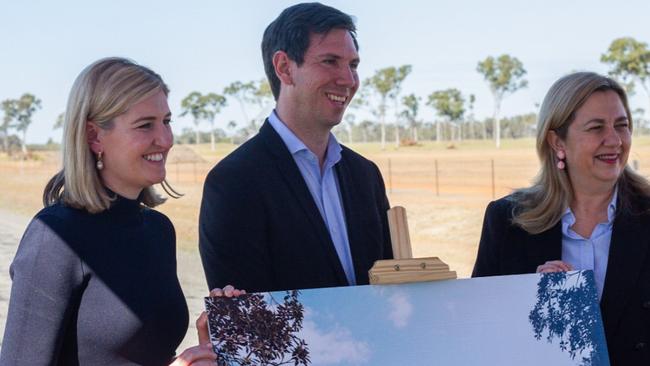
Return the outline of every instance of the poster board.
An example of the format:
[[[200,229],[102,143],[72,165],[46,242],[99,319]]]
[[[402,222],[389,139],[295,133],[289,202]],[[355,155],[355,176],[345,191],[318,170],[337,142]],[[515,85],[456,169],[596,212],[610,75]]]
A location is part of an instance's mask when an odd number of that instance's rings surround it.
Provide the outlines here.
[[[377,285],[252,294],[237,298],[206,298],[211,340],[222,365],[413,365],[585,365],[604,366],[609,364],[602,323],[592,271],[575,271],[563,273],[518,275],[391,285]]]

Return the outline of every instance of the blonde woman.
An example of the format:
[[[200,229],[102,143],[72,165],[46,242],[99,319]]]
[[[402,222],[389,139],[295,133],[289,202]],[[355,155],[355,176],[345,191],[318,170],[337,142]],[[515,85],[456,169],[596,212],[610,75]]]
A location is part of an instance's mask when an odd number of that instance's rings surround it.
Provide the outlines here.
[[[175,231],[168,218],[151,208],[165,201],[151,186],[161,182],[166,191],[173,193],[165,183],[165,160],[174,140],[170,127],[171,115],[167,101],[168,89],[159,75],[149,69],[122,58],[106,58],[91,64],[77,77],[70,94],[66,111],[63,144],[63,169],[48,182],[44,192],[44,207],[31,221],[21,241],[10,270],[13,281],[8,315],[0,359],[0,365],[169,365],[213,365],[216,357],[209,345],[196,346],[187,350],[174,360],[175,350],[185,335],[188,323],[188,309],[176,274]],[[198,327],[206,331],[203,322]]]
[[[541,163],[541,170],[533,185],[489,204],[486,211],[481,239],[473,276],[484,276],[575,270],[593,270],[603,318],[611,365],[650,365],[650,187],[647,181],[630,169],[627,163],[631,144],[632,120],[625,91],[612,79],[594,73],[580,72],[560,78],[549,90],[541,107],[538,124],[537,150]]]

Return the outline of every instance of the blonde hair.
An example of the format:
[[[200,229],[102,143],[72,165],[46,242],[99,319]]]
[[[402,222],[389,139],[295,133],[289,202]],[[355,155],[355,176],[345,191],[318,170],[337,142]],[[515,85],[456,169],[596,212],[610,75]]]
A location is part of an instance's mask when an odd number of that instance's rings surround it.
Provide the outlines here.
[[[62,149],[62,168],[46,185],[43,196],[44,205],[48,206],[60,201],[72,207],[84,209],[91,213],[97,213],[108,209],[113,199],[104,186],[96,169],[96,159],[89,146],[87,139],[87,123],[91,121],[101,128],[107,130],[112,128],[114,118],[127,112],[132,105],[161,91],[168,96],[169,90],[159,75],[148,68],[124,58],[111,57],[98,60],[84,69],[76,79],[71,89],[64,118]],[[153,207],[162,203],[166,200],[155,191],[150,185],[144,189],[140,197],[143,204]]]
[[[531,187],[520,189],[514,192],[511,198],[515,203],[512,222],[531,234],[537,234],[552,228],[559,220],[573,198],[573,191],[566,169],[561,170],[556,168],[555,153],[547,141],[548,131],[554,131],[562,140],[566,139],[569,126],[573,122],[576,112],[594,92],[613,91],[617,93],[624,107],[631,131],[633,127],[632,119],[625,90],[613,79],[591,72],[576,72],[563,77],[553,84],[545,97],[538,116],[536,149],[542,166]],[[618,207],[627,210],[632,209],[634,197],[650,197],[650,186],[645,178],[635,172],[627,165],[618,180]]]

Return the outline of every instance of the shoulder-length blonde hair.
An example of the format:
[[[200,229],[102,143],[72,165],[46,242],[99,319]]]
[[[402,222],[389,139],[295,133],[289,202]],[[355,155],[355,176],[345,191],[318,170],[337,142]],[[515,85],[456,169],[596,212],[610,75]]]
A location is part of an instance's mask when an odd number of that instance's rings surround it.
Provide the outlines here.
[[[84,69],[76,79],[71,89],[64,118],[62,149],[62,168],[46,185],[43,195],[44,206],[48,206],[59,201],[76,208],[81,208],[91,213],[96,213],[109,209],[112,199],[104,186],[96,169],[96,159],[89,146],[87,139],[87,122],[92,121],[103,129],[111,129],[115,117],[125,113],[134,104],[161,91],[168,95],[169,89],[158,74],[148,68],[124,58],[111,57],[98,60]],[[140,196],[143,204],[153,207],[164,202],[165,198],[161,197],[151,186],[145,188]]]
[[[555,131],[562,140],[566,139],[569,126],[573,122],[576,112],[594,92],[613,91],[617,93],[623,105],[629,122],[630,130],[633,128],[632,119],[625,90],[613,79],[591,72],[576,72],[563,77],[553,84],[545,97],[538,116],[536,149],[542,166],[531,187],[517,190],[511,197],[515,202],[512,222],[531,234],[541,233],[555,226],[573,198],[573,191],[566,169],[560,170],[556,168],[555,153],[547,141],[548,131]],[[618,208],[631,211],[635,197],[650,197],[650,184],[627,165],[618,180]]]

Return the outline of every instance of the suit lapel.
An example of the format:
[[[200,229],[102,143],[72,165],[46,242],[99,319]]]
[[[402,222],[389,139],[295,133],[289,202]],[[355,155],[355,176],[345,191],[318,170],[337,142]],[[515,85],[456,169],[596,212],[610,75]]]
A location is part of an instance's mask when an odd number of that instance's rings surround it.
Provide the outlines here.
[[[538,266],[548,261],[561,259],[561,247],[562,243],[561,220],[552,228],[539,234],[531,235],[524,232],[527,236],[526,259],[527,263],[525,265],[528,272],[535,272]]]
[[[355,182],[351,170],[348,165],[346,151],[343,149],[341,159],[335,167],[339,185],[345,217],[346,226],[351,255],[355,272],[357,283],[363,283],[368,281],[368,275],[365,263],[366,254],[364,248],[361,231],[362,227],[357,209],[359,207],[358,200],[359,195],[356,189]]]
[[[642,216],[623,213],[615,218],[614,222],[603,294],[601,301],[601,307],[606,334],[614,334],[620,320],[623,310],[631,300],[630,295],[635,293],[634,289],[638,284],[640,272],[648,252],[648,242],[647,223],[642,223]]]
[[[267,120],[261,128],[259,134],[261,138],[266,144],[274,160],[279,171],[280,175],[287,185],[289,190],[294,195],[311,226],[319,240],[320,245],[326,254],[328,262],[331,264],[340,282],[347,284],[347,279],[324,221],[318,209],[297,165],[283,141]]]

